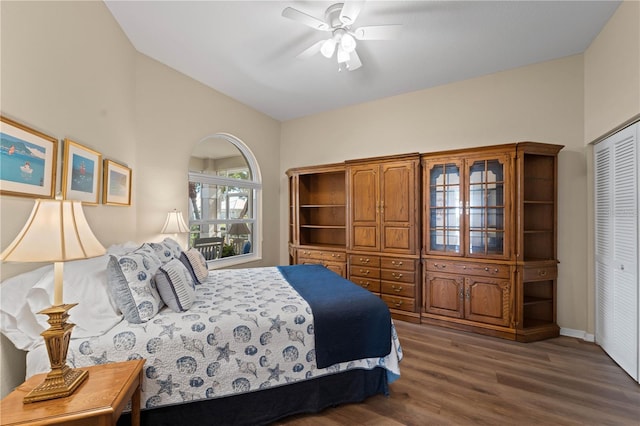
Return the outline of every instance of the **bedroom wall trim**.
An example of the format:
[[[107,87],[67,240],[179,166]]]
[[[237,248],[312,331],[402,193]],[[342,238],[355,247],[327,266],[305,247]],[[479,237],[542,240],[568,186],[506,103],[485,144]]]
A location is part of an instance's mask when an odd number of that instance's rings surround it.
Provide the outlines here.
[[[560,335],[570,337],[581,339],[587,342],[595,342],[595,338],[594,334],[588,333],[586,331],[560,327]]]

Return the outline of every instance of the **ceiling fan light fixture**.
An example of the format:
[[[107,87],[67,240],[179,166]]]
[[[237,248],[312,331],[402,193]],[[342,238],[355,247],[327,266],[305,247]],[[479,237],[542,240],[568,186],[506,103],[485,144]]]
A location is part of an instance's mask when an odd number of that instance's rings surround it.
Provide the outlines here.
[[[338,46],[337,55],[337,61],[339,64],[348,62],[350,59],[350,54],[341,47],[343,46]]]
[[[354,51],[356,47],[356,41],[354,37],[350,34],[348,33],[344,33],[346,34],[343,34],[340,40],[340,45],[345,52],[350,53]]]
[[[331,38],[326,40],[321,46],[320,51],[323,56],[327,58],[331,58],[333,56],[336,46],[336,41],[333,37]]]

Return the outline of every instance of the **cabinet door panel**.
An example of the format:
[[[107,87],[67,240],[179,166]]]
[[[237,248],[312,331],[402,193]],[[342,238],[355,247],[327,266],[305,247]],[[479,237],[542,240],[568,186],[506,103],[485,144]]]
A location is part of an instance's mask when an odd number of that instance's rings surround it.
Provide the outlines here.
[[[467,175],[466,218],[466,233],[468,237],[466,251],[467,256],[474,257],[508,258],[511,254],[508,231],[512,225],[508,221],[511,209],[510,199],[507,192],[510,187],[510,172],[511,161],[509,155],[495,155],[497,156],[478,157],[466,160],[465,165]]]
[[[389,226],[385,225],[383,230],[385,250],[397,252],[406,252],[412,250],[412,230],[407,227]]]
[[[454,160],[450,158],[427,160],[423,164],[423,195],[424,199],[423,212],[424,216],[423,239],[425,253],[440,254],[459,256],[463,255],[462,228],[463,196],[461,175],[462,165],[461,160]]]
[[[464,314],[464,301],[463,296],[464,282],[463,278],[459,276],[437,273],[427,272],[425,279],[425,287],[424,291],[425,303],[425,312],[440,315],[457,318],[463,318]]]
[[[413,197],[412,190],[414,187],[414,176],[412,164],[401,163],[403,164],[388,164],[383,166],[382,173],[382,177],[383,185],[382,189],[383,199],[383,217],[385,222],[403,222],[408,223],[412,217],[411,211],[412,207],[411,201]]]
[[[416,184],[416,161],[403,161],[395,163],[383,164],[381,168],[381,219],[382,235],[381,250],[410,254],[416,251],[417,239],[415,235],[417,215]]]
[[[351,248],[360,250],[379,251],[380,247],[379,216],[380,207],[379,194],[379,165],[371,166],[353,166],[350,171],[351,233]]]
[[[352,245],[354,249],[366,250],[373,251],[378,251],[379,246],[378,237],[378,228],[375,226],[363,226],[354,224],[352,231]]]
[[[471,320],[491,324],[503,326],[508,326],[510,322],[511,302],[511,286],[510,281],[490,279],[478,277],[467,277],[465,280],[465,318]]]

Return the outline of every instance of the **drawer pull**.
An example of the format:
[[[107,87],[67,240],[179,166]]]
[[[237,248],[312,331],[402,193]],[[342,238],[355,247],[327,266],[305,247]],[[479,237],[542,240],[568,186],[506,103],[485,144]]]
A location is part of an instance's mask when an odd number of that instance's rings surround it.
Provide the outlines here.
[[[446,268],[446,264],[440,264],[436,263],[433,265],[437,268],[441,268],[442,269]]]
[[[394,272],[392,272],[392,276],[396,279],[400,279],[404,276],[403,275],[402,273],[398,274],[397,274]]]
[[[400,308],[402,306],[403,302],[401,301],[397,301],[393,302],[394,306],[398,308]]]
[[[396,287],[395,285],[392,285],[392,289],[396,292],[398,293],[402,291],[403,289],[403,287],[401,286]]]
[[[359,259],[361,263],[366,264],[367,264],[371,261],[370,260],[369,258],[361,258]]]
[[[490,272],[496,273],[500,272],[499,271],[498,267],[497,269],[496,267],[493,271]],[[487,273],[488,271],[489,273],[490,269],[489,267],[485,267],[484,269]]]
[[[543,269],[541,270],[539,270],[538,273],[539,276],[543,277],[547,275],[547,270]]]
[[[364,288],[368,288],[370,284],[371,283],[367,281],[365,284],[365,282],[361,282],[360,285]]]
[[[401,261],[397,262],[392,260],[392,262],[391,260],[392,265],[397,266],[401,266],[403,265],[403,261]]]
[[[364,270],[360,269],[360,273],[365,274],[363,275],[367,275],[371,272],[368,270]]]

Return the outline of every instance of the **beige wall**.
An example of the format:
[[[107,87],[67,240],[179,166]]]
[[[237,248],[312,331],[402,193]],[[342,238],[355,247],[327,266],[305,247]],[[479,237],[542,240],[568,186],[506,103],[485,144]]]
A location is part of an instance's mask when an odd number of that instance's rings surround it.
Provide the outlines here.
[[[640,1],[624,1],[584,54],[585,68],[585,142],[589,143],[606,134],[617,127],[640,114]]]
[[[0,4],[1,22],[1,108],[2,114],[57,138],[69,137],[75,141],[102,153],[105,157],[127,163],[137,169],[134,122],[135,52],[102,3],[82,2],[2,2]],[[106,245],[135,238],[136,221],[135,208],[99,207],[85,207],[85,213],[97,237]],[[1,246],[6,247],[21,229],[33,205],[32,199],[2,196],[0,200],[1,212],[0,218]],[[1,391],[2,395],[24,379],[24,353],[18,350],[2,335],[0,358]],[[28,264],[1,264],[1,277],[5,278],[37,265]],[[61,174],[58,173],[57,188],[60,188]]]
[[[220,132],[230,133],[244,141],[259,160],[264,184],[264,240],[274,249],[278,244],[279,139],[280,123],[190,79],[136,52],[102,2],[1,2],[0,6],[1,22],[1,113],[57,138],[68,137],[103,154],[107,158],[129,165],[133,170],[133,203],[131,207],[96,206],[83,209],[98,239],[106,246],[131,240],[139,242],[164,238],[159,232],[169,211],[175,208],[187,211],[187,164],[193,147],[206,136]],[[26,220],[33,204],[32,199],[1,196],[0,236],[3,249],[11,242]],[[0,397],[24,380],[24,353],[18,350],[2,335],[0,345]],[[39,265],[26,264],[1,264],[2,280]],[[263,260],[252,266],[277,264],[277,249],[263,250]]]
[[[585,73],[585,144],[591,144],[621,126],[640,119],[640,1],[625,1],[618,8],[612,17],[584,54]],[[593,159],[592,144],[587,147],[588,217],[588,277],[588,332],[595,333],[595,309],[594,258],[594,240]]]
[[[342,161],[348,159],[409,152],[425,152],[524,141],[535,141],[566,145],[559,155],[559,257],[558,320],[561,327],[579,330],[587,330],[586,260],[587,256],[585,231],[587,227],[586,206],[586,166],[583,130],[583,61],[582,54],[565,58],[359,105],[286,122],[282,124],[281,157],[282,177],[285,170],[291,167]],[[286,179],[281,179],[281,210],[286,206]],[[281,219],[281,239],[286,240],[286,217]],[[281,247],[281,259],[286,259],[285,247]]]

